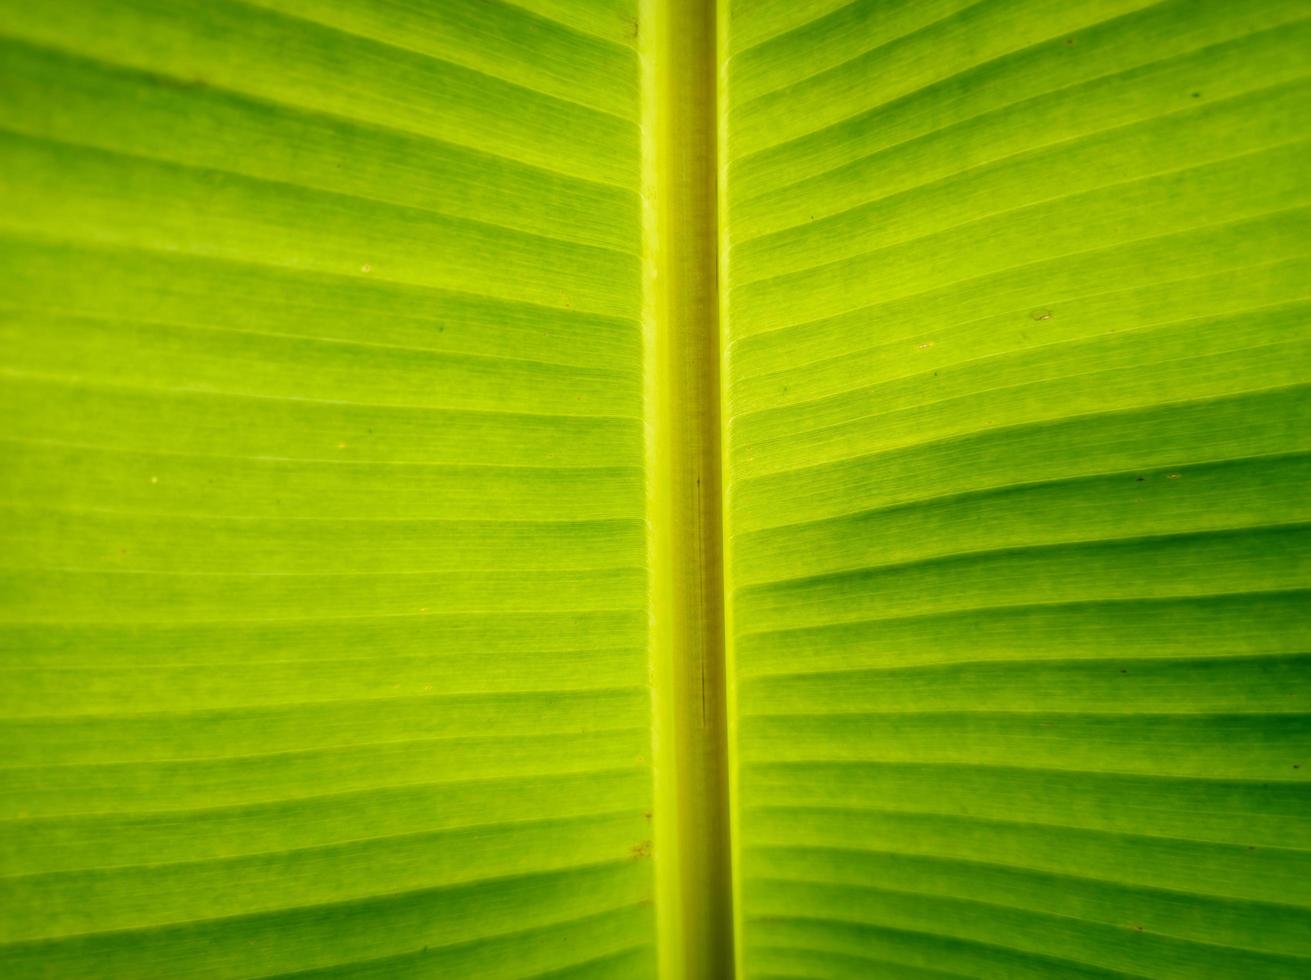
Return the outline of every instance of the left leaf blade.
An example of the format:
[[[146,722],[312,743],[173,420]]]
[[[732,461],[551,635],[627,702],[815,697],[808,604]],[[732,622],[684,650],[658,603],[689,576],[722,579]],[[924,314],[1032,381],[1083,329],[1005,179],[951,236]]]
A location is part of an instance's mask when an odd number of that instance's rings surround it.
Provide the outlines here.
[[[644,976],[653,973],[640,326],[637,59],[633,48],[503,4],[457,2],[419,13],[386,0],[337,5],[148,2],[5,3],[0,74],[0,264],[6,271],[0,484],[0,907],[0,972],[7,976],[462,975]]]

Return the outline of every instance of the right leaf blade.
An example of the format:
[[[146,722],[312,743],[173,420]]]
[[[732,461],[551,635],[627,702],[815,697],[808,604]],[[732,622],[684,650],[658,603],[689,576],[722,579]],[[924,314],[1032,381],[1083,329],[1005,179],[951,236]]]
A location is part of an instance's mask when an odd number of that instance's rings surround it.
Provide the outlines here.
[[[728,13],[721,115],[727,119],[726,465],[736,741],[741,958],[746,976],[1305,976],[1311,968],[1311,860],[1308,536],[1311,426],[1307,211],[1308,9],[1301,3],[944,2],[817,6],[808,21],[787,5],[736,3]]]

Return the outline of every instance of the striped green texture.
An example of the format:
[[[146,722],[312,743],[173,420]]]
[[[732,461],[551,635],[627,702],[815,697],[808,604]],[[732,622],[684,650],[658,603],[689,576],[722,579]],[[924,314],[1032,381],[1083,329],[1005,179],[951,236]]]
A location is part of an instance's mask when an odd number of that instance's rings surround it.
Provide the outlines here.
[[[1311,9],[1301,0],[862,0],[805,4],[733,0],[721,14],[726,475],[741,976],[754,978],[1305,977],[1311,974],[1311,653],[1311,455],[1308,223]]]
[[[1311,977],[1311,428],[1311,4],[1291,0],[0,0],[0,978],[258,978],[723,979],[730,944],[742,980],[1131,978],[1276,980]],[[718,839],[727,798],[733,881]]]
[[[637,978],[654,975],[641,330],[639,72],[632,4],[559,4],[152,0],[0,2],[0,334],[4,349],[0,406],[0,976],[132,978],[296,976]]]

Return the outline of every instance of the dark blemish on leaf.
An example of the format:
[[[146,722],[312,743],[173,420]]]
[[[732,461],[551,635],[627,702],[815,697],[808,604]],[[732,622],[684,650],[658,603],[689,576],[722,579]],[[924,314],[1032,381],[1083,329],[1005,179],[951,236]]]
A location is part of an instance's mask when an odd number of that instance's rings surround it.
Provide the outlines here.
[[[1126,674],[1128,673],[1127,669],[1121,669],[1120,672],[1122,674]]]
[[[1034,321],[1041,321],[1049,320],[1053,317],[1051,311],[1047,309],[1038,309],[1033,311],[1029,314]]]
[[[1192,94],[1192,98],[1200,98],[1200,92],[1193,92]]]
[[[630,848],[630,852],[634,858],[646,858],[650,856],[652,843],[648,840],[644,840]]]
[[[1136,478],[1136,482],[1144,482],[1145,478],[1141,476],[1140,476]]]
[[[643,812],[644,819],[648,820],[652,820],[652,811],[647,810]]]
[[[1074,45],[1074,37],[1070,37],[1065,39],[1064,43],[1067,45]]]

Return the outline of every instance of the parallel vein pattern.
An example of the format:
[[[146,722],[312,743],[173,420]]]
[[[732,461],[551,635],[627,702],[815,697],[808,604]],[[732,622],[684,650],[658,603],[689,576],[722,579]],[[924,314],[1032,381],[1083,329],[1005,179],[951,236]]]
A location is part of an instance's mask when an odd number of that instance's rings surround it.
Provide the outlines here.
[[[62,0],[54,4],[0,3],[0,341],[2,345],[0,502],[0,973],[7,977],[644,977],[654,972],[640,305],[639,88],[635,4],[257,0]]]
[[[750,978],[1303,977],[1311,973],[1311,696],[1311,504],[1311,355],[1306,117],[1311,108],[1311,22],[1300,2],[960,0],[794,4],[733,0],[727,13],[720,109],[726,150],[726,481],[742,973]]]

